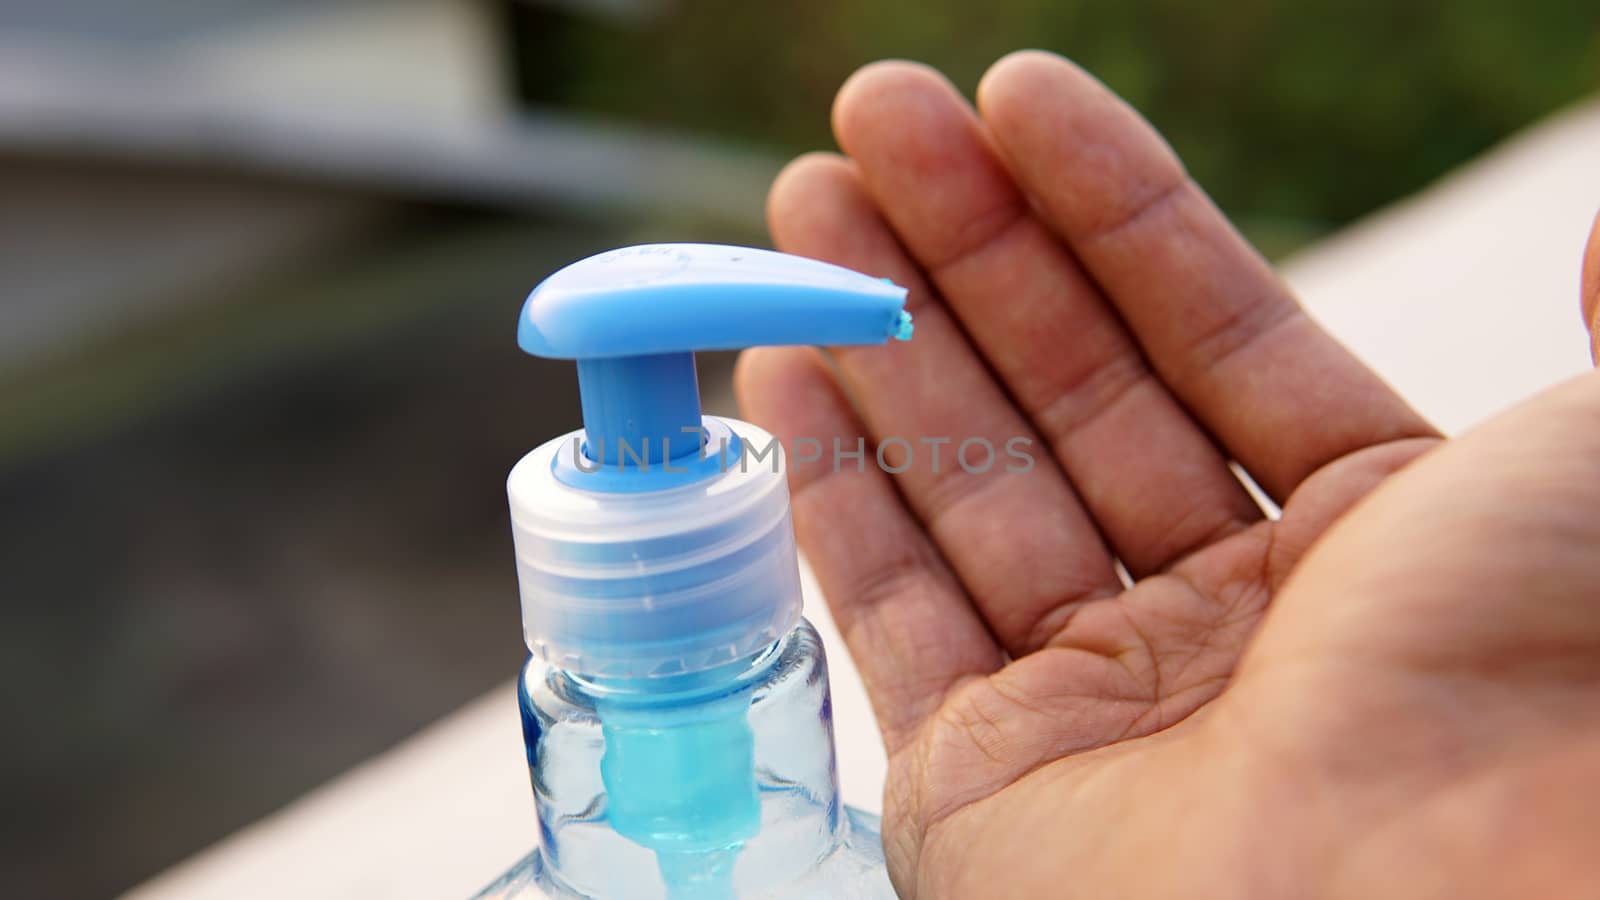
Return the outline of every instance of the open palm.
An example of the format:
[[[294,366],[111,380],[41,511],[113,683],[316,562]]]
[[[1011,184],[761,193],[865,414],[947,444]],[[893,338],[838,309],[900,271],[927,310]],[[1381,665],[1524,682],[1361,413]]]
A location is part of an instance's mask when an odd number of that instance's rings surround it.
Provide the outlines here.
[[[787,440],[897,445],[898,475],[825,457],[791,472],[796,528],[865,679],[890,753],[884,836],[895,883],[905,897],[1463,896],[1511,885],[1528,897],[1600,879],[1600,516],[1600,380],[1579,380],[1450,445],[1314,323],[1200,191],[1152,128],[1089,76],[1057,57],[1029,51],[998,62],[980,86],[978,114],[937,73],[906,63],[875,64],[850,79],[835,105],[835,132],[848,157],[814,154],[794,162],[773,187],[768,216],[779,249],[836,262],[908,285],[918,332],[910,344],[819,353],[798,347],[750,351],[741,362],[737,384],[748,415]],[[954,461],[959,444],[1030,440],[1037,464],[972,473]],[[1238,465],[1283,511],[1269,518],[1229,467]]]

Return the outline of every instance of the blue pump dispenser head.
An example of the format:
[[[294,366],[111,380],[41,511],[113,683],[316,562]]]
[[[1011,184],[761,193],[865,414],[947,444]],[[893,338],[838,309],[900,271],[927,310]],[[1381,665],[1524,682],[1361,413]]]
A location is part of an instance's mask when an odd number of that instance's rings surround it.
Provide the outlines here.
[[[527,297],[517,338],[522,349],[536,356],[577,360],[585,431],[585,453],[591,460],[618,467],[653,465],[701,451],[701,413],[692,352],[785,344],[872,344],[910,336],[910,317],[903,310],[906,291],[888,282],[821,262],[763,250],[707,244],[657,244],[616,249],[570,265],[547,278]]]
[[[747,423],[701,415],[692,353],[775,344],[876,344],[911,336],[903,287],[823,262],[763,250],[706,244],[666,244],[622,248],[581,260],[551,275],[529,294],[519,321],[518,344],[532,355],[577,360],[585,428],[539,447],[515,466],[508,483],[528,646],[551,664],[588,677],[631,679],[671,676],[716,668],[758,652],[786,633],[799,617],[798,576],[782,454],[770,435]]]
[[[526,640],[532,654],[595,687],[605,746],[600,773],[607,795],[606,818],[616,833],[655,852],[670,898],[730,898],[734,854],[762,828],[747,675],[759,657],[799,623],[800,590],[783,454],[770,435],[747,423],[701,415],[693,352],[774,344],[873,344],[911,337],[904,288],[826,263],[760,250],[698,243],[628,247],[581,260],[551,275],[528,296],[519,323],[518,344],[533,355],[577,360],[585,428],[536,448],[514,467],[508,481]]]

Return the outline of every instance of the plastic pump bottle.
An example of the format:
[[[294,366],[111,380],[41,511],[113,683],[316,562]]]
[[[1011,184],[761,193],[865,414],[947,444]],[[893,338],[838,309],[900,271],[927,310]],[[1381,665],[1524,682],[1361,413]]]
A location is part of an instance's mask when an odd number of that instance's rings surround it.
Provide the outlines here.
[[[676,244],[623,248],[582,260],[550,276],[529,295],[519,323],[518,344],[533,355],[577,360],[584,428],[535,448],[512,469],[508,485],[526,642],[532,653],[518,684],[523,727],[540,828],[538,848],[479,895],[486,898],[532,897],[700,900],[739,898],[892,898],[876,818],[843,807],[839,798],[826,665],[819,636],[800,616],[801,596],[782,450],[769,434],[745,422],[701,415],[693,351],[775,344],[875,344],[912,334],[904,288],[839,267],[769,251],[714,245]]]

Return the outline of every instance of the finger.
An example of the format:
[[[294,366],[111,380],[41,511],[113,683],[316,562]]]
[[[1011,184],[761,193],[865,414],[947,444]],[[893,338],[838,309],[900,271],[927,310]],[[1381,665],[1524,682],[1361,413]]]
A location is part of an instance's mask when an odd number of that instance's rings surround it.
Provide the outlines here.
[[[806,551],[844,639],[859,668],[889,749],[897,749],[961,678],[995,670],[1002,655],[953,576],[883,472],[872,466],[837,465],[831,452],[835,439],[852,448],[864,432],[816,350],[787,347],[752,350],[742,354],[734,378],[740,406],[748,417],[772,431],[789,451],[793,519],[798,541]]]
[[[1042,455],[1026,466],[1006,448],[1038,448],[1038,436],[1010,401],[878,215],[847,160],[815,154],[795,162],[777,179],[769,199],[769,219],[779,248],[887,277],[907,287],[917,333],[911,342],[885,347],[841,348],[834,351],[842,377],[855,398],[868,434],[880,445],[897,438],[914,449],[910,466],[895,479],[1004,649],[1019,656],[1040,645],[1078,602],[1120,591],[1108,550],[1059,469]],[[935,467],[929,440],[945,440],[941,464]],[[970,441],[969,453],[963,467],[961,445]],[[995,452],[987,459],[984,444]]]
[[[1590,331],[1592,346],[1592,356],[1596,363],[1600,365],[1600,215],[1598,213],[1590,235],[1585,257],[1582,284],[1582,308],[1585,322]]]
[[[872,65],[855,74],[841,91],[833,113],[838,140],[857,165],[869,193],[1023,411],[1038,428],[1110,544],[1136,577],[1151,572],[1260,518],[1260,513],[1210,440],[1152,374],[1112,309],[1064,246],[1033,213],[987,145],[976,116],[952,86],[931,68],[893,61]]]
[[[1009,169],[1119,311],[1156,371],[1192,414],[1280,502],[1311,472],[1353,450],[1392,440],[1434,434],[1430,427],[1365,367],[1309,319],[1270,268],[1237,233],[1192,181],[1157,132],[1102,85],[1066,60],[1039,51],[1008,55],[988,71],[977,93],[983,119]]]

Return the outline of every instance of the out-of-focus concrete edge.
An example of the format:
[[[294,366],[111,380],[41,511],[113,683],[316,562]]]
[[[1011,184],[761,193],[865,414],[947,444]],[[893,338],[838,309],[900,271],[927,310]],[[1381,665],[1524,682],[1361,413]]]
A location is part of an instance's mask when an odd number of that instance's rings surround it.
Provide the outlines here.
[[[1313,315],[1447,433],[1456,433],[1538,391],[1589,369],[1590,358],[1579,306],[1582,255],[1587,234],[1600,203],[1600,100],[1592,100],[1546,119],[1425,190],[1292,257],[1282,269]]]
[[[534,845],[536,828],[512,684],[508,682],[411,738],[204,851],[125,895],[130,900],[227,897],[236,900],[326,897],[465,897]]]

